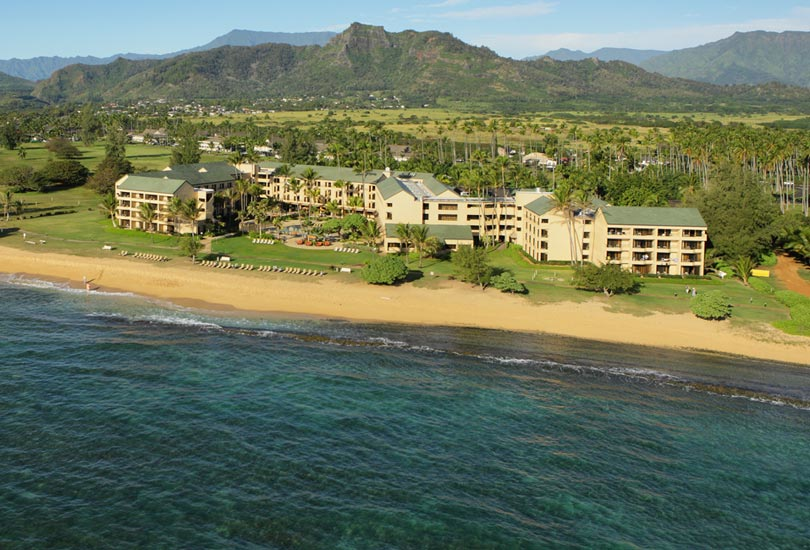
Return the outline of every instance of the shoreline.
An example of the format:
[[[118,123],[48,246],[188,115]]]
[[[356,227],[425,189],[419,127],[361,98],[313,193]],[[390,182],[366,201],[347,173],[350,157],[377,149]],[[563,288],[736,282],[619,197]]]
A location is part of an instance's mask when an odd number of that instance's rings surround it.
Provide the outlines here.
[[[607,304],[598,298],[582,303],[533,304],[518,296],[510,296],[491,289],[483,292],[452,281],[437,289],[424,289],[411,286],[383,287],[338,280],[333,273],[321,278],[298,279],[294,276],[252,271],[212,270],[188,264],[180,266],[174,261],[162,264],[112,256],[106,258],[28,251],[0,245],[0,272],[65,282],[76,288],[84,288],[83,278],[102,291],[126,292],[191,308],[232,313],[290,315],[300,318],[316,318],[368,323],[416,324],[426,326],[452,326],[514,331],[530,335],[543,333],[605,342],[690,351],[709,352],[810,366],[810,339],[787,335],[765,324],[753,329],[734,328],[727,322],[703,321],[689,314],[652,313],[643,317],[605,311]]]

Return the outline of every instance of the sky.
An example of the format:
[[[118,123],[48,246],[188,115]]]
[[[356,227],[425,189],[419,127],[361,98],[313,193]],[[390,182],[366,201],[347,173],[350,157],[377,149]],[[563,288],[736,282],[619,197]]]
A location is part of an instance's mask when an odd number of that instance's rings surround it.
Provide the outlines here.
[[[0,29],[0,59],[84,55],[107,56],[119,53],[167,53],[202,45],[234,29],[283,32],[342,31],[353,22],[384,26],[387,31],[436,30],[450,33],[469,44],[487,47],[504,56],[518,59],[560,48],[578,49],[589,52],[602,47],[667,50],[691,47],[725,38],[737,31],[780,31],[789,30],[810,31],[810,2],[775,0],[767,2],[719,0],[640,1],[620,0],[508,0],[500,2],[488,0],[333,0],[326,2],[298,2],[267,0],[193,0],[139,0],[134,2],[113,0],[41,0],[32,4],[16,1],[4,5]]]

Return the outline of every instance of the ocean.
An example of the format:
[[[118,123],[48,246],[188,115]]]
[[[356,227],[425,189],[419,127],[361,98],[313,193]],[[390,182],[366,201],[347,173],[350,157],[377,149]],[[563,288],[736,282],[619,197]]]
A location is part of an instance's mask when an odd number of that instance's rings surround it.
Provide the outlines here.
[[[51,283],[5,275],[0,288],[0,548],[498,548],[597,547],[620,548],[807,548],[810,544],[810,368],[703,353],[691,353],[490,330],[385,325],[197,311],[124,294],[87,293]]]

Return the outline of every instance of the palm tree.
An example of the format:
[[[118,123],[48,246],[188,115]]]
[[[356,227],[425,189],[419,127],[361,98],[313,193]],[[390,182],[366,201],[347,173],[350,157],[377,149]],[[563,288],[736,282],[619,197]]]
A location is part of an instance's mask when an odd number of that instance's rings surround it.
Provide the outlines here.
[[[358,195],[354,195],[349,198],[348,202],[348,206],[356,210],[359,209],[363,209],[364,205],[364,202],[362,197]]]
[[[110,218],[112,223],[113,227],[117,227],[116,219],[117,207],[117,201],[114,192],[109,192],[102,196],[102,199],[98,206],[106,216]]]
[[[340,207],[341,217],[343,217],[345,211],[346,197],[346,193],[344,190],[348,188],[349,184],[346,180],[339,179],[333,182],[333,187],[339,190],[340,196],[339,195],[340,201],[339,200]]]
[[[396,225],[396,233],[401,243],[404,248],[406,263],[410,262],[409,261],[409,247],[412,237],[412,226],[406,223],[404,224],[401,223]]]
[[[196,221],[203,209],[196,198],[193,197],[181,202],[182,204],[179,214],[181,219],[191,225],[192,229],[191,233],[196,234],[197,230]]]
[[[574,264],[577,260],[577,252],[574,222],[575,208],[573,187],[567,180],[563,180],[554,190],[549,197],[555,210],[564,218],[569,235],[569,245],[571,256],[571,263]]]
[[[13,193],[10,188],[5,188],[0,194],[0,201],[2,203],[4,210],[4,216],[7,222],[9,219],[9,213],[13,203]]]
[[[178,225],[178,221],[181,217],[183,208],[183,202],[181,198],[174,195],[169,201],[168,206],[168,212],[171,217],[172,221],[172,232],[176,231],[176,226]]]
[[[377,224],[375,220],[367,219],[365,224],[361,228],[361,232],[364,242],[376,252],[377,250],[377,245],[381,235],[380,227]]]
[[[421,268],[423,264],[423,253],[429,237],[429,228],[425,225],[415,225],[411,227],[410,234],[410,238],[413,245],[417,252],[419,260],[419,267]]]
[[[139,209],[139,213],[142,220],[142,229],[150,233],[152,232],[154,221],[157,216],[157,211],[155,207],[152,203],[141,203]]]

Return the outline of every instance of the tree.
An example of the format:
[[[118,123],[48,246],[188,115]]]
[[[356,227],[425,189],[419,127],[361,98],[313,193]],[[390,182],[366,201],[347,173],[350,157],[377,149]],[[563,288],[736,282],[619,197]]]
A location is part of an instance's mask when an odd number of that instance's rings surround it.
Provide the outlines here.
[[[396,256],[390,255],[386,255],[375,258],[364,267],[361,271],[361,277],[367,282],[371,284],[380,284],[391,285],[405,279],[408,273],[408,269],[402,259]]]
[[[707,291],[696,296],[692,299],[690,309],[699,318],[710,320],[721,320],[731,316],[732,306],[729,298],[724,295],[721,291]]]
[[[113,227],[117,227],[116,217],[117,211],[117,201],[114,193],[111,191],[103,195],[102,202],[98,205],[100,210],[111,220]]]
[[[779,215],[779,208],[773,197],[750,171],[744,171],[740,168],[725,164],[711,174],[706,189],[702,188],[687,195],[687,203],[698,208],[707,224],[711,243],[717,255],[730,259],[747,256],[755,259],[770,249],[777,230],[774,223]]]
[[[81,124],[80,133],[82,141],[85,146],[92,146],[95,142],[102,130],[102,125],[97,115],[95,107],[91,104],[85,104],[81,110]]]
[[[45,147],[59,159],[74,159],[79,158],[82,156],[77,147],[64,138],[53,138],[48,141]]]
[[[157,211],[154,205],[150,203],[145,202],[140,204],[139,211],[140,216],[142,221],[143,229],[148,232],[152,232],[154,222],[157,216]]]
[[[602,291],[608,298],[616,293],[633,292],[637,287],[637,283],[632,273],[621,269],[620,265],[612,264],[603,264],[601,267],[594,264],[586,264],[576,268],[574,276],[574,284],[576,288],[592,291]]]
[[[75,160],[49,160],[39,173],[50,183],[49,187],[77,187],[85,184],[89,176],[89,170],[79,162]]]
[[[14,198],[14,194],[11,189],[7,188],[0,192],[0,201],[2,204],[4,212],[4,216],[7,222],[9,219],[9,215],[11,207],[12,209]]]
[[[203,246],[201,239],[196,235],[192,233],[183,238],[180,245],[182,253],[190,257],[192,262],[196,262],[196,255],[202,250]]]
[[[492,277],[491,283],[494,287],[502,292],[517,293],[523,294],[527,292],[526,286],[519,282],[511,272],[506,271],[496,276]]]
[[[411,243],[416,251],[418,256],[420,269],[423,265],[423,260],[425,248],[429,237],[429,228],[425,225],[416,225],[412,226],[411,225],[410,236]]]
[[[189,123],[185,123],[178,128],[177,135],[177,145],[172,149],[171,162],[172,166],[199,163],[201,156],[201,152],[199,148],[199,143],[195,127]]]
[[[748,281],[755,264],[751,257],[747,256],[742,256],[733,261],[732,267],[735,273],[742,281],[744,285],[748,286]]]
[[[401,223],[396,225],[396,234],[399,239],[405,255],[406,263],[409,262],[409,247],[412,237],[412,226],[407,223]]]
[[[364,241],[367,245],[377,251],[378,242],[379,242],[381,234],[380,228],[377,224],[375,220],[370,219],[366,219],[364,224],[361,227],[361,234]]]
[[[459,246],[452,256],[452,262],[455,267],[457,274],[462,281],[473,283],[481,286],[482,290],[486,287],[489,282],[492,275],[492,269],[488,262],[486,250],[482,248],[477,248],[470,246]]]
[[[12,150],[16,148],[20,140],[20,133],[18,129],[11,124],[7,123],[0,128],[0,146],[8,150]]]
[[[96,168],[95,172],[88,180],[87,185],[102,195],[110,191],[114,191],[115,182],[124,175],[132,173],[134,169],[131,163],[126,157],[126,134],[121,127],[108,132],[108,140],[105,150],[105,156]]]
[[[191,234],[196,233],[196,227],[195,223],[202,210],[201,206],[196,198],[193,197],[181,202],[179,210],[179,218],[192,226]]]

